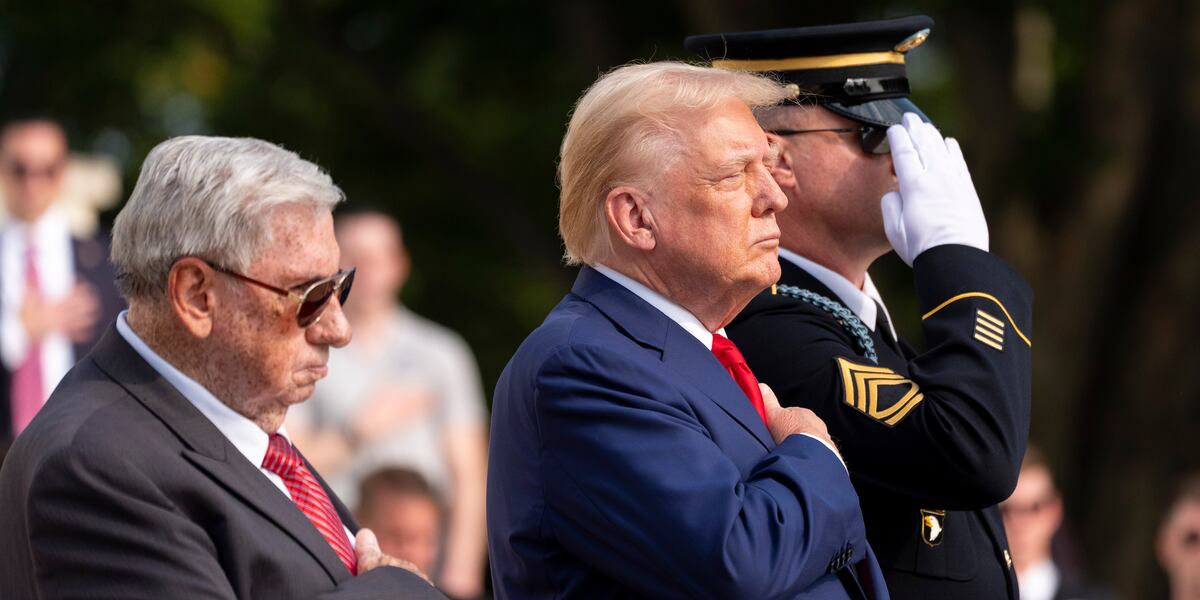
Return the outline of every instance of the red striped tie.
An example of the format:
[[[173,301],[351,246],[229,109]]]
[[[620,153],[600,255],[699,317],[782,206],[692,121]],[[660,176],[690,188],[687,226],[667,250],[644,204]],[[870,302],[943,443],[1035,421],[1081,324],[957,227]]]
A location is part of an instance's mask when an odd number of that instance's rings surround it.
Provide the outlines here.
[[[261,467],[279,475],[283,480],[294,502],[324,537],[350,572],[356,574],[356,557],[340,520],[328,496],[307,467],[292,443],[280,434],[271,434],[268,449]]]

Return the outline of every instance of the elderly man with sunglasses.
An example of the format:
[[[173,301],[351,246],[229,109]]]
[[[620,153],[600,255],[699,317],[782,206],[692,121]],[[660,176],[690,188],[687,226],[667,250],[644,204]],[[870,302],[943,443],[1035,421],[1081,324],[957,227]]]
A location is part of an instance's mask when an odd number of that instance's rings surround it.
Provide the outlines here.
[[[893,598],[1017,598],[1017,587],[997,503],[1013,492],[1029,427],[1031,293],[1022,278],[988,250],[988,229],[958,143],[942,137],[909,98],[904,56],[928,37],[933,21],[922,16],[874,22],[692,37],[686,45],[719,68],[771,73],[801,93],[796,104],[759,111],[758,120],[781,151],[772,174],[788,198],[788,207],[779,214],[781,273],[778,283],[755,299],[728,328],[755,373],[778,393],[781,405],[808,407],[823,419],[843,452],[861,501],[869,540],[877,553]],[[893,248],[913,272],[928,351],[920,353],[895,336],[889,315],[866,270]]]
[[[0,474],[0,588],[15,598],[177,597],[182,598],[442,598],[405,562],[381,553],[371,532],[358,529],[348,511],[293,446],[281,426],[289,407],[308,398],[325,372],[329,349],[349,343],[351,332],[340,307],[349,294],[354,271],[341,271],[330,211],[343,197],[325,172],[291,152],[259,140],[191,136],[165,141],[149,153],[134,191],[114,224],[112,259],[129,308],[67,376],[15,444]]]

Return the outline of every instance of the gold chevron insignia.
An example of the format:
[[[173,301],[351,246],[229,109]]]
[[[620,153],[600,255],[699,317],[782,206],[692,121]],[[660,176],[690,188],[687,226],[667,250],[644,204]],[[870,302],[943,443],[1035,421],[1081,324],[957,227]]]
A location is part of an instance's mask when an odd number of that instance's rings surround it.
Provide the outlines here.
[[[1003,351],[1004,340],[1006,323],[998,318],[980,309],[977,309],[974,333],[974,339],[982,343],[999,351]]]
[[[890,427],[894,426],[909,414],[924,398],[917,384],[892,370],[884,367],[861,365],[839,357],[837,361],[842,379],[845,403],[866,415]]]

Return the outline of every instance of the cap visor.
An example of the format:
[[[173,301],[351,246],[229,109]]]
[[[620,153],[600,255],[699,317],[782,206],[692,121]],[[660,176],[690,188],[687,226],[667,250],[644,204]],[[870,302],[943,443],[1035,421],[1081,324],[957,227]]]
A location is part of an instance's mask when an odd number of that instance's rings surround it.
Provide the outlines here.
[[[908,112],[914,113],[927,123],[932,123],[931,119],[907,97],[876,100],[852,105],[839,102],[830,102],[823,104],[829,110],[865,124],[886,127],[901,123],[901,117]]]

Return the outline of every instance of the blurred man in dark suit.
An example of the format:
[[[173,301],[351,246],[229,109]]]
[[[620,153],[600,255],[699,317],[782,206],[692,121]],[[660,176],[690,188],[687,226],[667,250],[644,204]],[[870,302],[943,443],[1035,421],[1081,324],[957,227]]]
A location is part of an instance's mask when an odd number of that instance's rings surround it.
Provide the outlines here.
[[[1031,444],[1026,450],[1015,491],[1000,506],[1016,572],[1019,580],[1021,600],[1109,600],[1114,596],[1109,590],[1085,579],[1075,566],[1055,559],[1053,540],[1062,527],[1064,516],[1063,501],[1046,458],[1039,448]]]
[[[115,221],[112,258],[130,308],[112,324],[92,352],[76,365],[16,442],[0,474],[0,589],[15,598],[433,598],[442,596],[399,560],[382,554],[369,530],[358,531],[347,510],[293,446],[281,426],[289,406],[304,401],[325,372],[329,349],[345,345],[352,335],[340,307],[349,293],[354,270],[341,270],[330,211],[343,197],[326,173],[293,153],[259,140],[191,136],[168,140],[150,151],[130,199]]]
[[[0,363],[0,455],[36,414],[64,374],[91,348],[104,328],[124,305],[114,284],[106,232],[82,238],[72,235],[67,219],[55,202],[60,198],[69,157],[66,135],[56,122],[41,118],[10,121],[0,133],[0,178],[7,217],[0,229]]]

